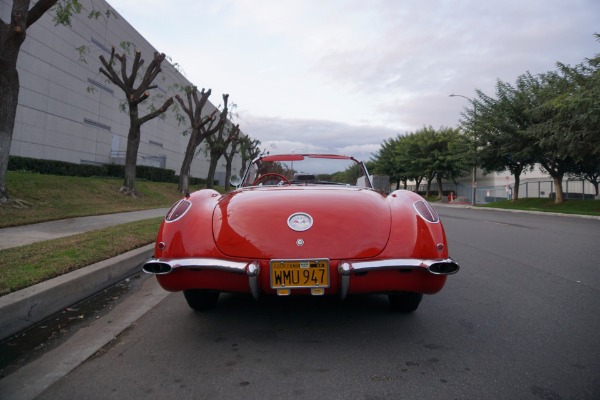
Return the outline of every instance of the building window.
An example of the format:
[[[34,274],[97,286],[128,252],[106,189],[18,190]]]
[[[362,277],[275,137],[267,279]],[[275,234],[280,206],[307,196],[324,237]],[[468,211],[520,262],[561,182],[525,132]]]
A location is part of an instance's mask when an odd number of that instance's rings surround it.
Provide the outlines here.
[[[108,54],[111,54],[111,49],[110,49],[102,43],[93,37],[91,38],[91,42],[97,46],[99,48]]]
[[[87,78],[87,82],[92,85],[108,93],[113,94],[114,92],[111,88],[105,85],[90,78]]]
[[[100,123],[96,121],[91,120],[86,118],[84,118],[84,123],[95,127],[109,131],[111,131],[111,126]]]

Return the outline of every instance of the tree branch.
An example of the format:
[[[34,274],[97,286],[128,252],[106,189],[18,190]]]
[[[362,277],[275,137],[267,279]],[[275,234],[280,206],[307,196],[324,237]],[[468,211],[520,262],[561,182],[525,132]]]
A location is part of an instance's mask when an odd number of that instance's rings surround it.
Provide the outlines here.
[[[28,28],[36,22],[40,18],[51,8],[57,3],[57,0],[39,0],[27,13],[27,21],[26,26]],[[18,2],[14,1],[13,5]]]
[[[104,75],[112,82],[123,90],[127,94],[129,91],[125,84],[119,78],[113,67],[115,55],[115,49],[113,46],[111,53],[110,61],[106,61],[103,55],[100,55],[99,58],[104,68],[101,67],[99,70],[100,73]]]
[[[127,84],[129,87],[133,87],[135,82],[135,79],[137,75],[139,69],[143,64],[143,59],[140,64],[141,52],[142,51],[136,50],[133,64],[132,68],[132,72]]]
[[[163,104],[160,108],[139,119],[140,125],[159,116],[161,114],[167,111],[168,108],[172,105],[173,101],[174,101],[172,97],[169,97]]]

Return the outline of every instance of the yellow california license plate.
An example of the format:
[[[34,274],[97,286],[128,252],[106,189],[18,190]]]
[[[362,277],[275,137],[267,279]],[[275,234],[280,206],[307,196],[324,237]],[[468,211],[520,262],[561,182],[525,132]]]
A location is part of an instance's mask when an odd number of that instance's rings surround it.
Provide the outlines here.
[[[311,259],[309,260],[273,260],[270,262],[271,278],[271,287],[274,289],[289,288],[324,288],[329,287],[329,260],[325,259]]]

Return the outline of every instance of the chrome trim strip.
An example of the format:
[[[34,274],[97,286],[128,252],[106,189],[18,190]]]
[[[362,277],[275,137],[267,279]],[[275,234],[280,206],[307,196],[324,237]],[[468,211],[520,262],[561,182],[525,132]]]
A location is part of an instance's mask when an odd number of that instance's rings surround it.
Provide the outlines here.
[[[456,270],[448,274],[452,274],[457,273],[460,267],[455,261],[450,258],[445,259],[390,259],[370,261],[365,261],[349,262],[352,271],[359,272],[366,272],[372,270],[397,269],[414,268],[426,268],[431,274],[440,274],[429,269],[431,266],[437,264],[452,264],[456,266]]]
[[[242,262],[219,259],[211,258],[200,258],[168,259],[156,259],[152,258],[145,262],[144,266],[157,263],[160,264],[166,264],[170,266],[172,270],[180,268],[193,269],[211,269],[243,274],[255,273],[254,268],[250,268],[250,265],[254,262]]]

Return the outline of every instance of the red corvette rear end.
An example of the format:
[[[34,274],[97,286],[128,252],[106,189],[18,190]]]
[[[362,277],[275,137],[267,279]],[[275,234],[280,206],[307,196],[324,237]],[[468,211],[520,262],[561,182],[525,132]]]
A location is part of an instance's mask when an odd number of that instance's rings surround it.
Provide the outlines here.
[[[449,274],[457,273],[459,267],[449,256],[443,227],[435,210],[419,196],[411,192],[397,191],[387,196],[371,189],[368,178],[366,187],[356,186],[357,177],[367,173],[365,167],[350,157],[293,154],[258,158],[250,167],[240,188],[224,195],[212,190],[200,190],[176,203],[166,217],[159,231],[155,248],[155,257],[144,265],[144,271],[155,274],[163,288],[170,291],[183,291],[190,306],[195,309],[206,309],[215,305],[220,292],[249,292],[256,298],[262,295],[337,295],[343,298],[352,293],[387,293],[392,307],[400,311],[411,312],[418,307],[423,294],[434,294],[441,290]],[[334,165],[333,174],[326,171]]]

